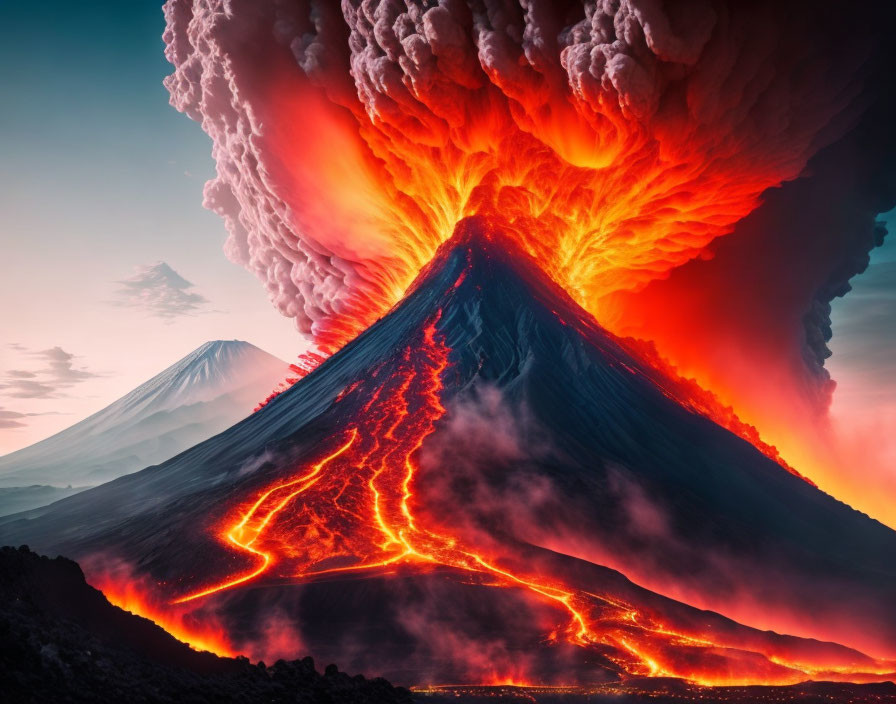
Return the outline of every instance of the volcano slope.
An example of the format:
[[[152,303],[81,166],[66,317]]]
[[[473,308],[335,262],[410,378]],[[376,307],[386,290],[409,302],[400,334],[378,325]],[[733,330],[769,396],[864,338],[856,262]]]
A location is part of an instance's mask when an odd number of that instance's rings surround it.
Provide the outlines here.
[[[896,551],[896,533],[824,494],[741,439],[674,400],[670,381],[606,333],[500,233],[507,226],[481,217],[463,221],[397,307],[295,386],[231,429],[164,463],[56,503],[47,510],[3,518],[0,540],[76,557],[113,602],[124,593],[160,622],[215,622],[229,648],[273,658],[277,646],[298,649],[400,682],[598,682],[629,675],[673,675],[705,683],[790,683],[809,679],[892,680],[895,664],[878,658],[892,655],[896,641],[896,569],[888,557]],[[685,592],[699,607],[709,603],[746,624],[667,598]],[[817,639],[782,636],[748,626],[794,632]]]

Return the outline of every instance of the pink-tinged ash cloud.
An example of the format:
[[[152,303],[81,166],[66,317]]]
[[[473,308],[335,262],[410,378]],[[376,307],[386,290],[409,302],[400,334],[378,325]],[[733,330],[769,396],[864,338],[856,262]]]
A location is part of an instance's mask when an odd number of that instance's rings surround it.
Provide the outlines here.
[[[372,313],[357,299],[379,298],[379,314],[393,301],[463,214],[476,207],[477,194],[494,179],[510,182],[530,199],[538,199],[534,186],[500,155],[521,132],[536,164],[586,170],[572,187],[589,188],[594,201],[617,180],[640,176],[632,162],[646,163],[653,178],[673,181],[647,202],[633,202],[616,190],[613,195],[642,212],[562,213],[550,224],[561,242],[584,238],[569,225],[576,218],[613,231],[574,244],[582,257],[597,257],[610,240],[632,240],[614,266],[596,265],[573,284],[601,295],[641,285],[700,254],[705,245],[753,207],[761,190],[797,175],[816,148],[842,131],[857,91],[863,54],[844,42],[836,58],[821,47],[787,40],[797,19],[765,7],[737,13],[717,3],[685,3],[669,15],[653,2],[586,5],[557,11],[545,3],[441,3],[428,8],[412,2],[343,3],[341,14],[329,3],[203,3],[175,0],[167,4],[166,54],[176,68],[167,82],[175,106],[200,122],[213,139],[218,175],[206,188],[206,205],[222,215],[230,232],[226,253],[262,278],[276,306],[305,332],[320,332],[353,313],[368,322]],[[726,207],[680,207],[672,196],[709,188]],[[638,237],[639,223],[661,204],[678,211],[647,236]],[[537,207],[563,211],[558,197]]]

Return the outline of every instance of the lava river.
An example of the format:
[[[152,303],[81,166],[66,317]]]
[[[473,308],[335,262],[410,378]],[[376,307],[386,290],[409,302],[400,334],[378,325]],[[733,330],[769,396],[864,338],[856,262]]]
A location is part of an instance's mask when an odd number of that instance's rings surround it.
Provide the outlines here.
[[[612,594],[596,593],[527,563],[522,556],[488,553],[452,533],[447,520],[430,517],[415,493],[420,448],[446,413],[441,397],[443,375],[450,374],[449,350],[436,328],[439,313],[401,354],[397,367],[375,369],[368,382],[377,386],[345,430],[327,442],[317,460],[297,469],[294,474],[261,490],[253,499],[221,518],[220,540],[252,562],[249,567],[175,598],[169,606],[147,614],[167,626],[175,613],[225,592],[268,580],[302,583],[346,573],[387,574],[398,567],[421,571],[447,567],[464,582],[482,584],[501,590],[521,590],[556,612],[556,627],[543,635],[546,641],[602,653],[622,675],[679,677],[707,685],[746,683],[787,684],[813,679],[861,681],[880,679],[893,665],[861,656],[858,664],[842,657],[801,662],[788,659],[787,651],[754,639],[748,647],[729,636],[676,627]],[[339,403],[347,403],[364,388],[356,382],[339,395]],[[494,671],[481,673],[482,684],[507,679]],[[178,635],[191,641],[189,629],[178,622]],[[106,584],[108,595],[116,602],[116,585]],[[142,608],[131,600],[123,605],[139,612]],[[208,647],[209,639],[205,633],[196,645]],[[231,650],[223,644],[218,652]]]

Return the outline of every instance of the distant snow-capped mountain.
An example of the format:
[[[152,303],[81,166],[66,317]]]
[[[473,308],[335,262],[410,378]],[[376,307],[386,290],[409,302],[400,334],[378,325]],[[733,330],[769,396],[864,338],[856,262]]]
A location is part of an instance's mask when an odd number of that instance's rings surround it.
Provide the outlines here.
[[[28,485],[75,486],[96,485],[170,458],[197,443],[220,432],[251,413],[254,406],[289,373],[288,364],[249,343],[236,340],[218,340],[205,343],[182,359],[110,405],[80,422],[44,440],[0,458],[0,487],[20,487]]]

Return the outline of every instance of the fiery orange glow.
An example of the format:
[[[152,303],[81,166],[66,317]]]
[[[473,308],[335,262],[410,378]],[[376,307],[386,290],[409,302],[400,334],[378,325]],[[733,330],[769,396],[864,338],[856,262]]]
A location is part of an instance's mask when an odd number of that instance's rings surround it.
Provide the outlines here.
[[[204,4],[170,0],[165,52],[176,70],[166,81],[175,106],[199,122],[214,140],[218,174],[206,187],[206,204],[226,219],[229,257],[259,275],[275,305],[326,353],[334,352],[390,309],[464,216],[501,216],[511,224],[520,245],[606,329],[654,342],[657,354],[719,398],[717,412],[693,403],[773,456],[779,453],[821,487],[886,521],[882,501],[848,497],[814,458],[808,433],[790,431],[795,419],[821,408],[826,392],[799,358],[790,369],[770,369],[736,338],[720,352],[725,317],[733,318],[730,302],[761,290],[773,301],[756,326],[775,360],[804,351],[801,320],[848,252],[833,246],[786,302],[775,288],[740,279],[709,290],[689,274],[676,296],[664,287],[644,306],[619,302],[716,255],[718,242],[757,207],[763,194],[806,173],[808,161],[852,130],[861,114],[877,102],[873,67],[881,58],[866,39],[878,33],[871,15],[803,12],[775,4],[711,3],[699,10],[691,3],[541,3],[400,2],[334,3],[238,3],[223,14],[206,12]],[[736,259],[717,270],[722,276],[744,268],[761,280],[773,256],[760,238],[749,262]],[[804,266],[806,258],[788,250],[771,279],[795,278],[786,270]],[[791,237],[787,219],[766,230],[814,250],[816,237]],[[713,299],[708,306],[687,306],[688,297]],[[787,397],[814,396],[801,407]],[[786,318],[784,334],[769,327]],[[859,173],[858,161],[842,173]]]
[[[563,617],[549,638],[583,648],[612,647],[614,663],[630,675],[679,677],[707,685],[758,683],[788,684],[814,677],[853,680],[880,679],[893,665],[857,655],[859,661],[797,662],[768,644],[728,642],[722,636],[679,630],[614,595],[593,593],[509,554],[488,554],[453,535],[448,527],[428,516],[414,494],[417,452],[446,412],[440,397],[449,351],[436,332],[437,318],[429,323],[419,342],[404,350],[396,374],[386,374],[354,423],[332,441],[329,453],[292,477],[266,488],[253,501],[225,519],[221,540],[253,560],[253,567],[174,599],[174,608],[268,577],[301,581],[350,572],[384,573],[400,565],[410,569],[440,566],[473,576],[493,588],[522,590],[555,609]],[[526,681],[523,673],[482,673],[484,682]],[[354,392],[350,388],[340,402]]]
[[[351,289],[333,303],[333,310],[312,315],[314,344],[326,355],[340,348],[398,302],[416,276],[465,216],[496,216],[507,224],[506,234],[537,260],[544,270],[611,333],[627,334],[631,321],[619,318],[618,293],[636,291],[690,260],[706,255],[707,246],[755,208],[763,191],[799,173],[811,139],[811,129],[785,145],[753,144],[762,158],[750,158],[742,139],[693,124],[683,116],[656,115],[649,124],[634,119],[612,101],[601,102],[599,111],[583,96],[553,94],[549,85],[537,90],[502,84],[496,74],[476,89],[453,86],[445,96],[429,90],[415,94],[415,102],[373,112],[341,97],[339,107],[305,83],[285,78],[271,82],[266,102],[280,118],[264,133],[265,151],[277,155],[274,182],[289,210],[290,227],[356,267]],[[676,381],[670,391],[682,404],[705,415],[744,438],[790,470],[812,480],[796,442],[787,442],[789,465],[768,439],[770,430],[781,426],[778,418],[755,412],[742,422],[740,394],[714,394],[726,377],[700,367],[701,355],[688,355],[683,379],[667,361],[666,339],[641,329],[638,335],[661,345],[637,345],[630,350]]]
[[[750,158],[737,134],[726,135],[662,115],[648,125],[634,119],[612,101],[601,102],[599,112],[585,96],[553,95],[551,86],[509,86],[493,75],[490,82],[467,90],[451,84],[450,91],[422,90],[413,95],[416,102],[371,110],[354,103],[340,109],[303,84],[272,82],[267,102],[281,119],[266,134],[267,148],[278,155],[277,184],[288,203],[299,197],[290,214],[294,227],[339,256],[360,263],[362,277],[353,296],[339,304],[338,316],[314,324],[315,341],[324,351],[336,350],[396,303],[416,275],[465,216],[497,214],[508,221],[523,248],[585,308],[601,320],[607,296],[621,290],[635,290],[701,254],[706,246],[754,209],[763,190],[797,174],[811,138],[808,133],[784,150],[763,149],[764,160]]]
[[[500,218],[504,232],[589,314],[563,324],[607,328],[630,351],[660,390],[687,409],[704,415],[745,439],[790,471],[828,489],[804,433],[795,430],[793,406],[776,400],[810,394],[793,368],[755,384],[755,376],[772,368],[755,362],[752,376],[742,375],[741,349],[718,352],[718,327],[701,318],[704,337],[685,331],[687,296],[706,297],[707,291],[687,280],[673,301],[647,288],[714,254],[709,246],[755,209],[763,192],[800,175],[810,158],[844,132],[858,106],[865,46],[852,58],[841,48],[841,17],[835,23],[838,51],[802,35],[803,18],[750,8],[693,21],[659,10],[627,16],[617,2],[551,9],[551,3],[524,3],[517,13],[466,3],[343,3],[340,10],[323,4],[309,18],[278,5],[274,32],[264,11],[215,13],[169,12],[168,49],[177,72],[168,82],[175,104],[199,120],[214,139],[219,174],[207,189],[207,202],[228,221],[230,255],[262,277],[274,302],[326,354],[334,353],[394,306],[464,217]],[[321,455],[220,518],[219,540],[246,561],[244,568],[175,599],[174,609],[268,579],[304,581],[348,573],[447,568],[498,588],[520,590],[562,615],[552,638],[580,648],[611,647],[622,671],[635,675],[683,677],[703,684],[794,683],[811,677],[857,681],[882,678],[894,665],[858,656],[853,660],[796,657],[762,639],[726,641],[721,634],[689,631],[612,594],[600,594],[515,556],[464,543],[441,518],[430,516],[415,490],[417,452],[446,412],[439,397],[449,352],[431,320],[424,336],[402,351],[397,370],[371,372],[376,390],[352,423],[335,431]],[[729,289],[717,287],[713,324],[728,314]],[[487,682],[527,682],[524,672],[482,673]],[[338,403],[356,399],[353,385],[340,394]],[[786,346],[774,331],[775,355]]]
[[[284,391],[306,376],[320,365],[325,359],[325,357],[313,351],[309,351],[299,355],[297,363],[289,364],[291,375],[285,379],[264,399],[257,404],[252,412],[257,412]]]
[[[223,657],[232,657],[239,653],[230,642],[225,630],[206,618],[198,617],[187,610],[174,608],[169,604],[154,600],[153,596],[154,591],[146,588],[133,579],[124,579],[119,576],[101,573],[91,578],[91,583],[100,590],[111,604],[131,613],[148,619],[160,626],[177,639],[200,651],[207,651]]]

